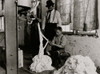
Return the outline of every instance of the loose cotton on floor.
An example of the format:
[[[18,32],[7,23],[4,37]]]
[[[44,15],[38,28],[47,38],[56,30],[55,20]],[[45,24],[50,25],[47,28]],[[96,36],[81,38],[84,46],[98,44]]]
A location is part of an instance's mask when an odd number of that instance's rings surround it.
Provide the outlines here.
[[[52,61],[50,57],[46,55],[42,55],[40,59],[38,55],[37,55],[33,58],[33,62],[30,67],[31,70],[37,72],[41,72],[47,70],[51,70],[55,69],[51,66],[52,62]]]
[[[96,68],[93,61],[88,57],[86,57],[88,56],[84,57],[80,55],[75,55],[77,56],[71,56],[65,63],[63,67],[62,67],[58,70],[53,73],[56,74],[97,74],[96,69]]]

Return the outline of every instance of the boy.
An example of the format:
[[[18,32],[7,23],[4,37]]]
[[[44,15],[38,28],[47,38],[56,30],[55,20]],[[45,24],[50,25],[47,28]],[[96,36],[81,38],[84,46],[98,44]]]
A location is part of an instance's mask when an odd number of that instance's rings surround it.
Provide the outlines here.
[[[57,68],[61,67],[64,63],[69,56],[70,58],[70,54],[65,52],[65,48],[67,40],[66,41],[66,37],[62,34],[62,28],[61,27],[57,27],[56,30],[56,34],[52,41],[52,42],[49,43],[51,47],[50,55],[53,61],[53,64],[51,65],[53,65]]]

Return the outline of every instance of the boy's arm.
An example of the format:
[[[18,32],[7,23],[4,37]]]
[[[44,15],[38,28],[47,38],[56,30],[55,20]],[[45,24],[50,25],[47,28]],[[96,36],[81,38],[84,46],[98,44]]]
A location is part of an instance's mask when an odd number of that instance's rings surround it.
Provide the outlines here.
[[[53,46],[55,46],[59,48],[65,48],[66,44],[66,37],[64,35],[63,38],[61,40],[61,44],[60,45],[56,44],[53,44]]]
[[[64,46],[62,45],[53,44],[53,46],[55,46],[59,48],[64,48]]]
[[[52,41],[49,41],[49,43],[52,47],[55,43],[55,36]]]

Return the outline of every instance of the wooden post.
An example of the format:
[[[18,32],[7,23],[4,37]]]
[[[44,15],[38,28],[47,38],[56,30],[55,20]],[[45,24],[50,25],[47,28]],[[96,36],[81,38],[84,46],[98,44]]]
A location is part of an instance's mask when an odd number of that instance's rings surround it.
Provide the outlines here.
[[[3,16],[4,16],[4,10],[1,10],[0,13],[0,17]]]
[[[16,16],[17,14],[16,7],[17,9],[15,1],[17,0],[5,0],[5,4],[4,8],[5,12],[4,14],[5,18],[5,34],[6,48],[6,70],[7,74],[17,74],[18,72],[18,68],[17,70],[18,66],[17,68],[18,64],[17,61],[18,63],[17,56],[18,51],[17,48],[17,40],[18,42],[17,37],[18,37],[17,34],[17,25]]]

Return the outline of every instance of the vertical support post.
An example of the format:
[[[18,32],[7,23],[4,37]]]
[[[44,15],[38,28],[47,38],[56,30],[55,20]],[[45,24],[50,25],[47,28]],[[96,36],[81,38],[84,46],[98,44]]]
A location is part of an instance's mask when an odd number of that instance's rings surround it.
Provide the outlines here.
[[[15,1],[17,0],[5,0],[5,7],[4,5],[5,15],[4,13],[5,17],[5,34],[6,48],[6,70],[7,74],[17,74],[18,72],[18,71],[17,67],[18,69],[17,65],[18,67],[17,52],[18,54],[17,47],[17,40],[18,42],[17,37],[17,25],[16,16],[17,14],[16,7],[17,9]]]

